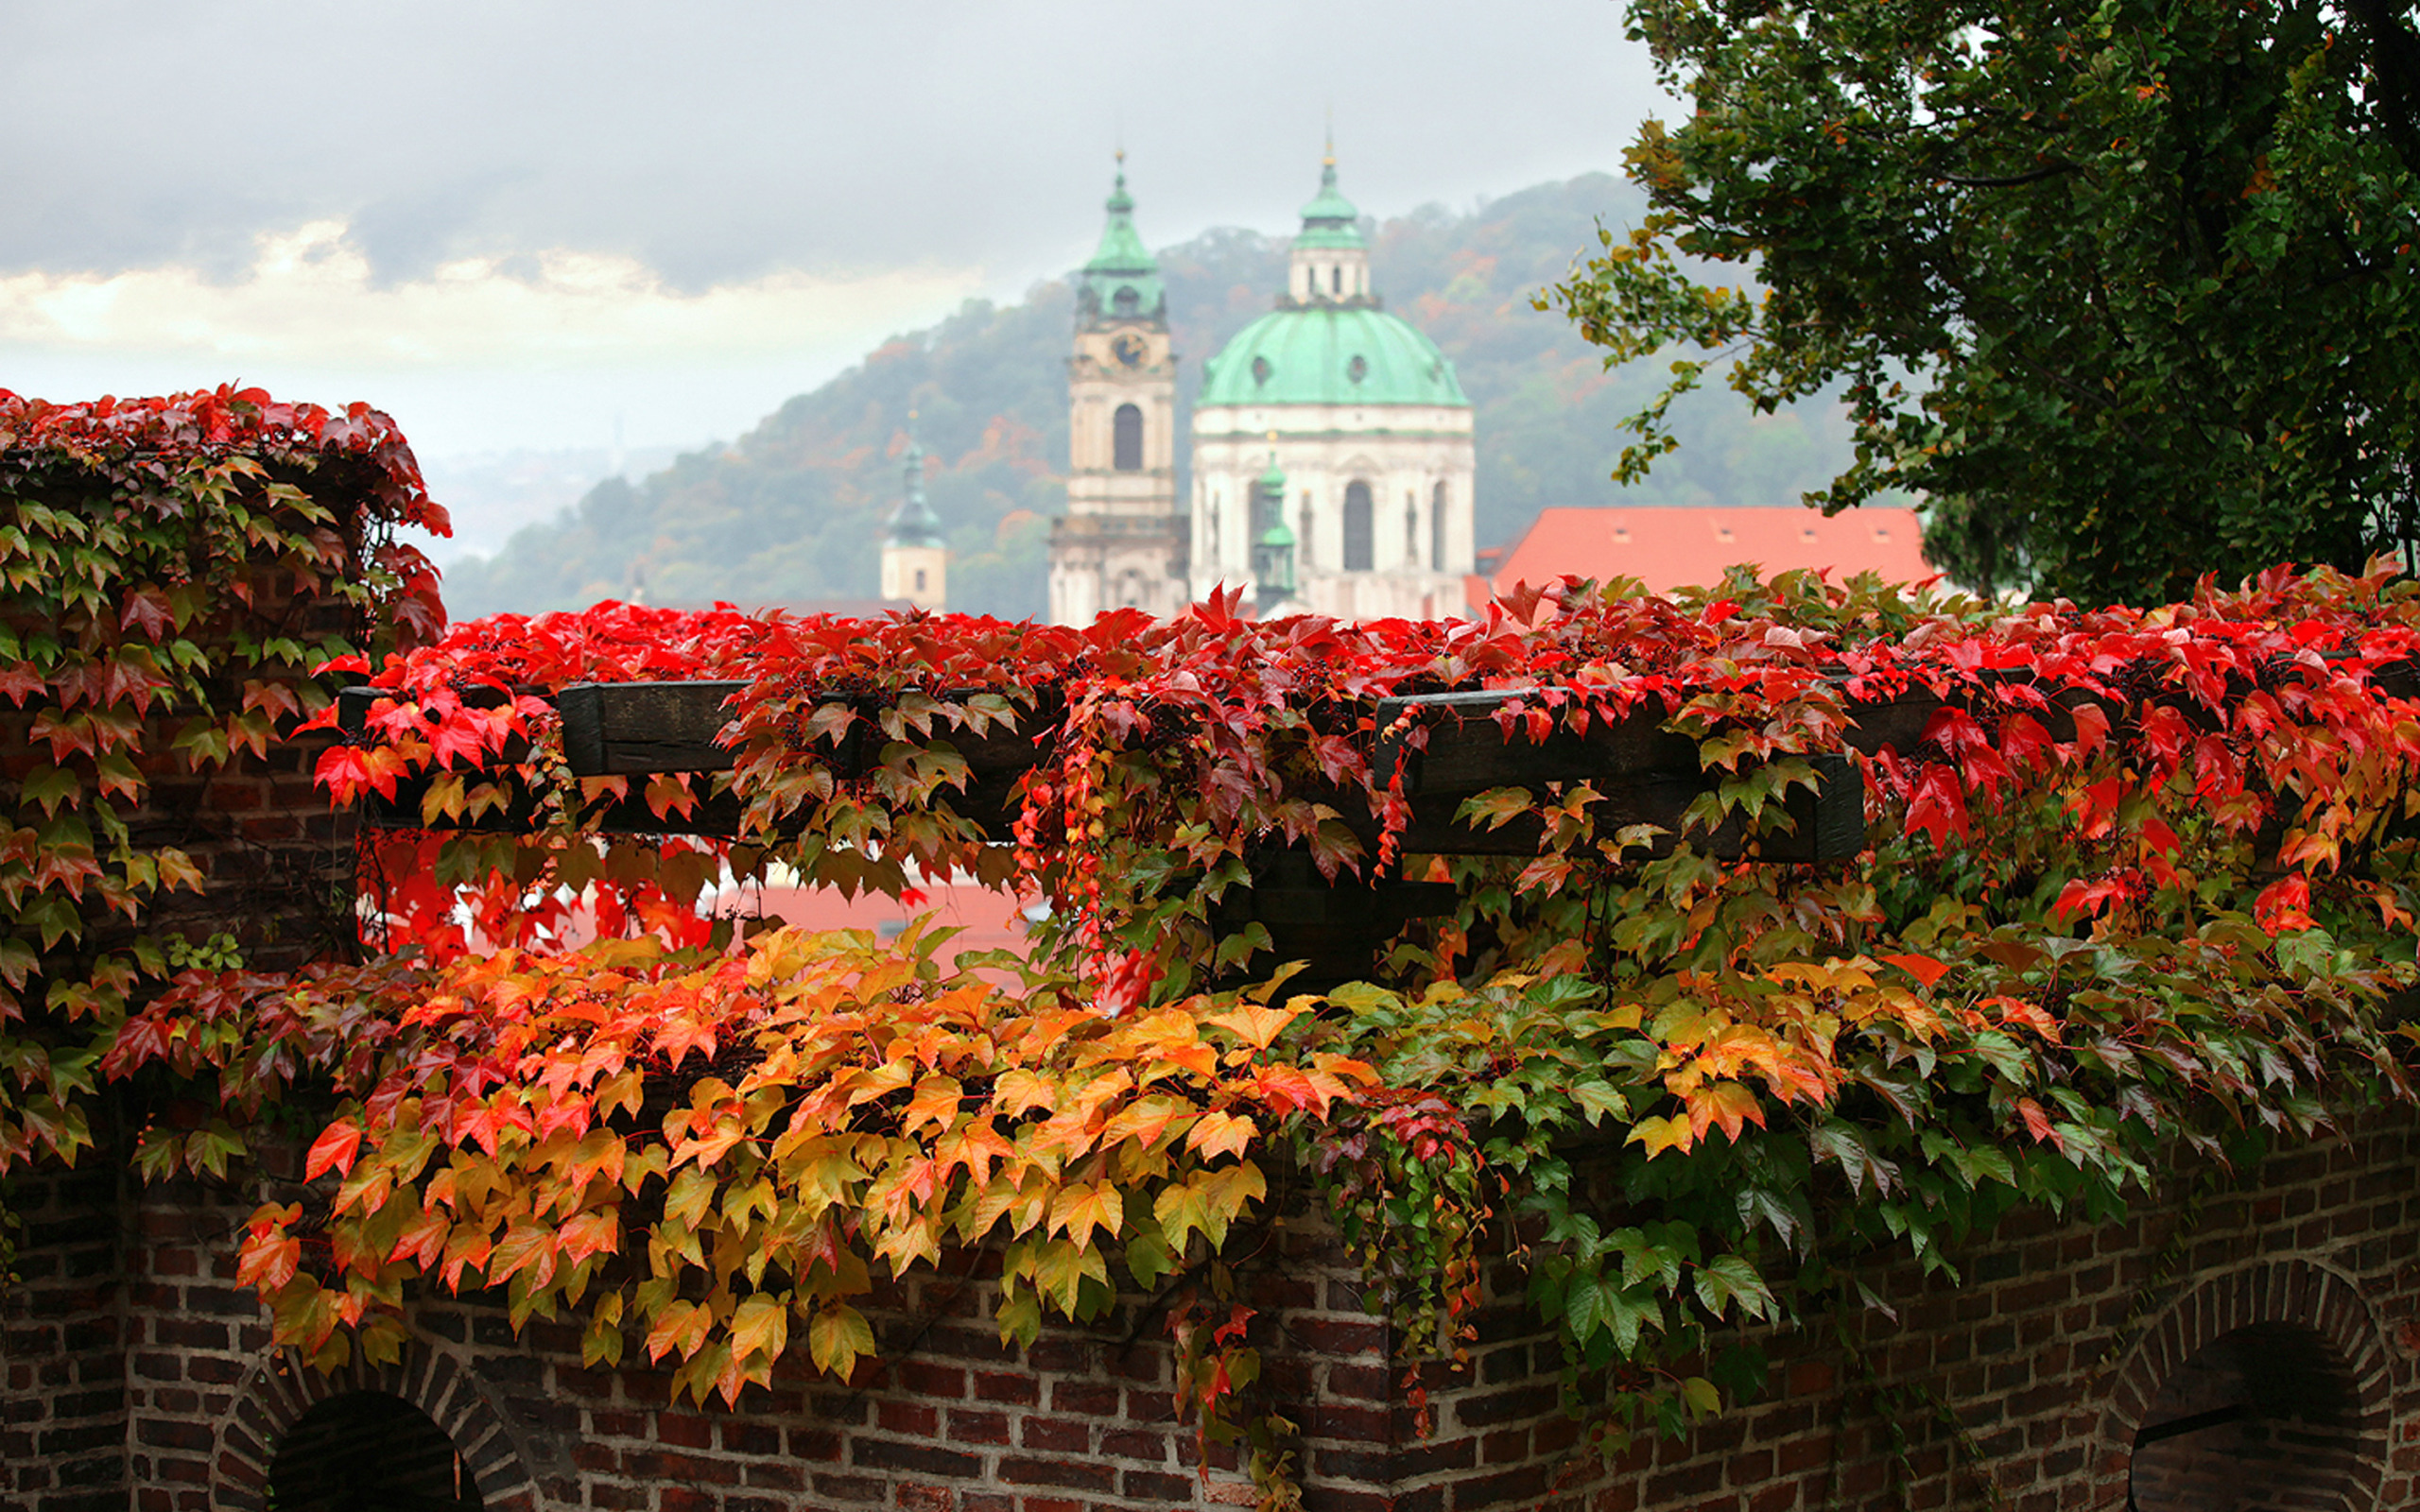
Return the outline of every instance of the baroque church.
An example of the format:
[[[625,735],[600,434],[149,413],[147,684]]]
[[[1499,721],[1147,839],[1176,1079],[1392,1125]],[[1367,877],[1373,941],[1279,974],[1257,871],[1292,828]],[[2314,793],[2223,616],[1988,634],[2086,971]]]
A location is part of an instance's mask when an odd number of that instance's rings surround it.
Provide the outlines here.
[[[1306,611],[1350,619],[1451,616],[1462,610],[1464,576],[1473,570],[1474,413],[1449,362],[1424,334],[1381,305],[1357,209],[1340,193],[1332,149],[1289,255],[1288,282],[1270,311],[1241,330],[1205,366],[1192,418],[1190,488],[1181,497],[1175,463],[1177,353],[1171,348],[1164,281],[1137,232],[1121,162],[1098,249],[1080,272],[1070,375],[1070,462],[1067,512],[1053,523],[1048,601],[1053,623],[1086,624],[1103,610],[1132,606],[1164,617],[1220,588],[1240,589],[1264,613]]]

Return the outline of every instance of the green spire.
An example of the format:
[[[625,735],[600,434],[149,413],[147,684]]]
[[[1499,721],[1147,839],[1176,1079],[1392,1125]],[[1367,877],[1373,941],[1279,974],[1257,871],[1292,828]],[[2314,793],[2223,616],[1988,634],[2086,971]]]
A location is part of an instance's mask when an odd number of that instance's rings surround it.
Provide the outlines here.
[[[908,418],[908,443],[905,453],[903,499],[889,520],[886,532],[890,543],[903,546],[942,547],[947,543],[939,521],[929,508],[925,498],[923,480],[925,450],[915,437],[915,412],[911,409]]]
[[[1165,318],[1165,292],[1155,259],[1149,252],[1132,223],[1133,201],[1125,185],[1122,146],[1115,155],[1119,165],[1112,193],[1104,204],[1108,216],[1097,252],[1082,269],[1080,296],[1084,317],[1090,320],[1127,319],[1159,321]]]
[[[1361,247],[1365,245],[1358,227],[1359,212],[1338,189],[1336,160],[1331,136],[1323,158],[1320,193],[1303,208],[1304,228],[1295,244],[1299,247]]]
[[[1253,540],[1252,550],[1256,603],[1264,613],[1292,596],[1297,589],[1295,563],[1297,538],[1285,522],[1286,477],[1279,467],[1272,448],[1268,468],[1259,479],[1260,507],[1254,512],[1269,522]]]

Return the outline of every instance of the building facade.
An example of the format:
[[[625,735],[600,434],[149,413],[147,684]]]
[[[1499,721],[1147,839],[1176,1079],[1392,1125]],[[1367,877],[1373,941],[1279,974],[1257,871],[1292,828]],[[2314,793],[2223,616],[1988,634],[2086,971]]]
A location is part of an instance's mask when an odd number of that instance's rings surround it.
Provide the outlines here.
[[[1054,524],[1050,557],[1050,613],[1055,624],[1086,624],[1103,610],[1132,606],[1164,616],[1224,586],[1280,612],[1306,610],[1349,619],[1459,614],[1473,559],[1474,414],[1449,362],[1426,335],[1381,304],[1356,208],[1340,193],[1332,151],[1289,256],[1288,281],[1271,312],[1249,324],[1207,365],[1193,413],[1190,497],[1179,500],[1175,464],[1176,368],[1160,270],[1136,233],[1121,166],[1099,249],[1081,271],[1070,379],[1069,507]],[[1286,503],[1274,507],[1264,480],[1283,475]],[[1292,575],[1282,590],[1264,580],[1280,565]]]
[[[1188,531],[1175,485],[1176,363],[1167,323],[1165,288],[1157,266],[1135,230],[1121,162],[1098,249],[1080,274],[1076,335],[1069,362],[1070,456],[1067,511],[1054,522],[1049,553],[1049,610],[1052,623],[1085,625],[1105,610],[1132,607],[1165,617],[1186,603]]]
[[[1281,522],[1294,539],[1292,600],[1313,612],[1351,619],[1449,616],[1462,611],[1462,578],[1473,564],[1474,414],[1447,358],[1416,328],[1381,306],[1355,207],[1340,194],[1332,151],[1290,253],[1288,284],[1272,310],[1242,330],[1206,365],[1193,417],[1191,593],[1201,598],[1220,584],[1258,591],[1255,547]],[[1268,520],[1259,484],[1273,469],[1286,479],[1285,520]]]

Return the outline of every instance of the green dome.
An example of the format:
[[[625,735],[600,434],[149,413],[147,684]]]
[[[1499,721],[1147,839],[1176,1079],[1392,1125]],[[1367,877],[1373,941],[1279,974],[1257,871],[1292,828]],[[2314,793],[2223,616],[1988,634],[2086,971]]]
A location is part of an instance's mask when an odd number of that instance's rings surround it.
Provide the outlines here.
[[[1195,405],[1349,404],[1469,405],[1450,363],[1426,335],[1398,317],[1369,305],[1322,305],[1278,309],[1245,327],[1203,369],[1203,382]]]

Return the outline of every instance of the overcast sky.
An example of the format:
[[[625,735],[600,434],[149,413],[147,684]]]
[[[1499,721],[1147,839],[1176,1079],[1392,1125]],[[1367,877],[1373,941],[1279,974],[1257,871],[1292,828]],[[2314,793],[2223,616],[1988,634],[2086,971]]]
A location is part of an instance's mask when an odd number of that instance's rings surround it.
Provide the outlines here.
[[[695,0],[689,5],[427,0],[392,6],[292,0],[0,0],[0,387],[63,400],[244,380],[326,404],[366,399],[394,413],[424,455],[609,443],[684,445],[733,435],[893,333],[928,323],[972,294],[1008,300],[1088,255],[1119,139],[1146,239],[1162,246],[1218,224],[1284,231],[1312,189],[1330,110],[1346,193],[1382,217],[1437,200],[1455,206],[1588,170],[1615,170],[1639,119],[1659,108],[1643,49],[1625,42],[1615,0],[1161,3]]]

